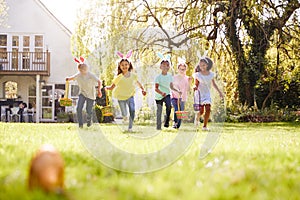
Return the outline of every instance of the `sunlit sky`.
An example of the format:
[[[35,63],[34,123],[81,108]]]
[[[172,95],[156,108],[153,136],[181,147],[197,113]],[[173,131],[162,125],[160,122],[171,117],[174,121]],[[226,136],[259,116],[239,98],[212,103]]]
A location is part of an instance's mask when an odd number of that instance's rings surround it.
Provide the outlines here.
[[[82,0],[39,0],[44,4],[45,4],[48,9],[67,27],[73,32],[75,24],[76,18],[76,12],[80,5],[81,5],[80,2],[84,1]]]
[[[45,4],[48,9],[67,27],[73,32],[74,30],[76,18],[76,12],[79,7],[83,5],[85,5],[83,4],[89,0],[40,0],[41,2]],[[300,12],[300,10],[297,11]],[[156,0],[152,0],[154,1]]]

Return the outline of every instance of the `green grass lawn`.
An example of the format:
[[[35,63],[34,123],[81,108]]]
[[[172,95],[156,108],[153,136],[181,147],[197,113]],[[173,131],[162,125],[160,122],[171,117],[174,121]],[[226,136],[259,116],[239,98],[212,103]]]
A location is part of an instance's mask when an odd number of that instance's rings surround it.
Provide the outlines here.
[[[40,146],[45,143],[51,143],[60,151],[65,161],[65,186],[70,198],[78,200],[109,199],[168,199],[172,200],[181,199],[279,199],[300,199],[300,135],[299,122],[295,123],[263,123],[259,124],[247,123],[225,123],[218,143],[210,154],[203,159],[199,159],[200,148],[207,133],[203,132],[198,132],[194,141],[189,149],[183,156],[170,166],[151,173],[139,174],[125,173],[111,169],[103,165],[92,156],[88,152],[80,140],[76,124],[36,124],[0,123],[0,200],[29,199],[66,199],[61,196],[51,195],[38,191],[28,192],[26,187],[29,164],[31,157]],[[119,136],[123,140],[126,133],[110,133],[115,141]],[[173,138],[176,133],[171,131],[159,137]],[[135,148],[142,148],[145,146],[136,144]]]

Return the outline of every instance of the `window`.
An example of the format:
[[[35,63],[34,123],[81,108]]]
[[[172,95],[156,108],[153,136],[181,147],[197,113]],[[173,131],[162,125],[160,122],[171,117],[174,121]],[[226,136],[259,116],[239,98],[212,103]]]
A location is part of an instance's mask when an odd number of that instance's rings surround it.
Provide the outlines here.
[[[7,59],[7,35],[0,35],[0,61],[3,60]]]
[[[30,45],[30,36],[23,36],[23,47],[29,47]]]
[[[39,59],[39,60],[43,59],[43,36],[41,35],[35,35],[35,59]]]
[[[78,85],[75,85],[71,84],[70,87],[70,96],[67,98],[71,98],[73,103],[73,106],[76,106],[78,98],[79,92],[80,90]]]
[[[5,98],[10,99],[14,99],[18,97],[17,93],[18,91],[18,87],[17,83],[12,81],[7,81],[9,82],[6,82],[4,87],[5,89]]]
[[[19,36],[13,36],[12,39],[12,46],[15,47],[19,47]]]
[[[36,35],[35,38],[35,47],[43,47],[43,36],[41,35]]]
[[[6,47],[7,45],[7,35],[0,35],[0,46],[2,46]]]
[[[71,97],[75,97],[79,95],[79,86],[77,85],[71,85]]]
[[[37,48],[35,48],[35,59],[43,59],[43,49]]]
[[[28,103],[32,105],[35,110],[36,106],[36,87],[35,85],[31,85],[28,90],[28,96],[29,94],[28,99]]]
[[[0,48],[0,62],[2,60],[6,60],[7,58],[7,48]]]

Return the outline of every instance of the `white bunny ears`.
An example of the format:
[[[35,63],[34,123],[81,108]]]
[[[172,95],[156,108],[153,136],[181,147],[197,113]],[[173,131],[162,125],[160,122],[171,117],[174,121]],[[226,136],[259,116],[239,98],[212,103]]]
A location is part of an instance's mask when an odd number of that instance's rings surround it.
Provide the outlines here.
[[[161,53],[159,51],[157,54],[159,58],[161,58],[162,61],[168,61],[170,64],[170,60],[171,56],[169,54],[165,56]]]
[[[117,50],[117,55],[122,59],[127,59],[128,60],[132,55],[133,51],[131,50],[127,52],[126,56],[124,56],[124,54],[118,51]]]
[[[201,54],[198,50],[197,52],[197,55],[199,59],[199,61],[203,60],[207,63],[209,63],[208,59],[207,58],[207,51],[204,52],[202,56]]]
[[[183,57],[178,57],[178,60],[177,58],[178,61],[177,60],[178,65],[178,66],[182,64],[185,65],[186,65],[186,59]]]

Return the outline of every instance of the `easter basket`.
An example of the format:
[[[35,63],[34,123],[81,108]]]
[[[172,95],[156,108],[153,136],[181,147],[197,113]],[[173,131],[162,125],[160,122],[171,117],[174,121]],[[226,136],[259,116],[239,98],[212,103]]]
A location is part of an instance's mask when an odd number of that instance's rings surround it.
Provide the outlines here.
[[[72,106],[72,99],[68,98],[69,85],[69,81],[66,81],[65,90],[65,97],[60,99],[60,106]]]
[[[188,111],[181,111],[180,108],[180,104],[181,98],[179,98],[177,102],[178,102],[178,111],[175,112],[177,118],[180,119],[187,119],[188,117],[188,113],[189,115]]]
[[[201,107],[200,100],[201,97],[200,96],[200,91],[198,90],[197,89],[199,97],[199,102],[196,102],[195,94],[194,97],[194,101],[193,108],[194,106],[194,111],[200,111],[200,105]]]

